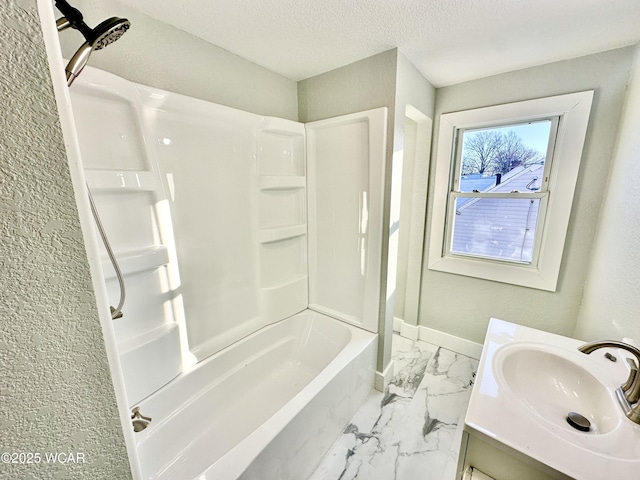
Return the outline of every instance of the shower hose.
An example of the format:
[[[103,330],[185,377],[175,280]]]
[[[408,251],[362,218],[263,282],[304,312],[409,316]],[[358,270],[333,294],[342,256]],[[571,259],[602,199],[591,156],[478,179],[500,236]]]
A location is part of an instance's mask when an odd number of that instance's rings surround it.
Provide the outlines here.
[[[115,271],[120,290],[120,298],[117,307],[110,306],[112,320],[113,319],[117,319],[122,317],[122,309],[125,299],[125,286],[121,271],[111,247],[105,232],[96,207],[95,203],[88,185],[87,184],[87,189],[89,201],[94,220],[112,265]]]

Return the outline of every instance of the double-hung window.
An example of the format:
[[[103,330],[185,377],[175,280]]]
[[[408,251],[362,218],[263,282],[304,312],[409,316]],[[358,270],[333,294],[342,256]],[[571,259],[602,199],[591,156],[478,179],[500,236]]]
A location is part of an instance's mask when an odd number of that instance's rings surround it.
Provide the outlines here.
[[[428,265],[430,269],[555,291],[593,94],[589,91],[441,115],[438,144]]]

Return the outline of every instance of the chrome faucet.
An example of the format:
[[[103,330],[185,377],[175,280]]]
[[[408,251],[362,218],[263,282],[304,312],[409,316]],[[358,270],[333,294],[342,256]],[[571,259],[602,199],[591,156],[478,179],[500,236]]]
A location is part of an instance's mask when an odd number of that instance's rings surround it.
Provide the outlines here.
[[[616,390],[616,395],[620,404],[625,412],[626,416],[635,423],[640,424],[640,375],[638,375],[638,366],[640,363],[640,349],[626,343],[617,341],[598,341],[587,343],[577,348],[583,353],[589,354],[596,350],[609,347],[622,349],[633,354],[637,360],[627,359],[631,370],[627,381]]]

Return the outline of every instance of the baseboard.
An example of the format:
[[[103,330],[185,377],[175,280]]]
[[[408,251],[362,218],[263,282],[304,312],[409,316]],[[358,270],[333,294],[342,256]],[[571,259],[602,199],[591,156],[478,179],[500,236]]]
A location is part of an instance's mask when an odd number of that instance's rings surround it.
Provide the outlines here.
[[[394,368],[394,362],[392,359],[382,373],[377,371],[375,375],[374,388],[379,391],[384,392],[388,386],[393,376]]]
[[[402,323],[400,330],[400,335],[411,340],[415,341],[419,339],[419,334],[420,334],[418,326],[411,325],[407,323]]]
[[[393,331],[397,333],[400,333],[401,327],[404,323],[403,319],[397,317],[393,317]]]
[[[424,326],[416,326],[405,323],[402,319],[394,317],[394,330],[404,337],[413,340],[421,340],[453,351],[475,359],[479,359],[482,352],[483,345],[463,338],[459,337]]]
[[[482,354],[483,344],[478,343],[440,331],[419,325],[419,340],[434,344],[464,355],[478,360]]]

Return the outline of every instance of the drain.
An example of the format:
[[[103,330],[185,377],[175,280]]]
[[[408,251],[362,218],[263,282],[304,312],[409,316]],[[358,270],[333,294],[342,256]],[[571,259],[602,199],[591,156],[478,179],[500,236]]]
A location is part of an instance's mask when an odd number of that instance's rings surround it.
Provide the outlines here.
[[[575,412],[569,412],[567,416],[567,422],[574,428],[580,431],[584,432],[588,432],[591,426],[591,422],[586,418],[580,414]]]

